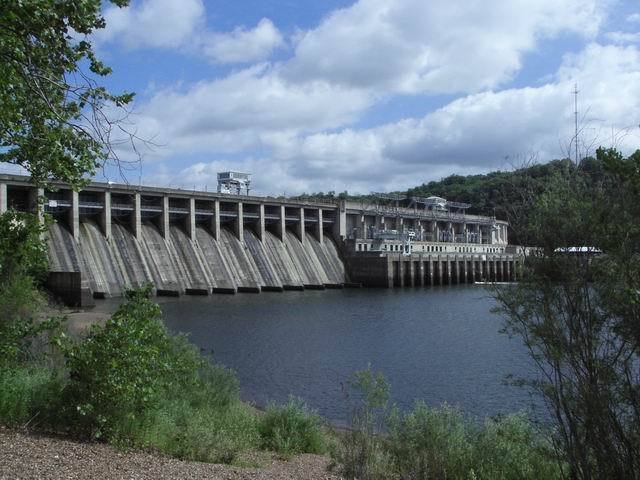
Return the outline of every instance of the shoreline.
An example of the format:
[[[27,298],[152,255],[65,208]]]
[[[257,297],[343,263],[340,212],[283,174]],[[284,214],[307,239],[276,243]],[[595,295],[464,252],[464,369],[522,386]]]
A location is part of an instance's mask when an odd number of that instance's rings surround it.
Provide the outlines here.
[[[66,308],[59,311],[55,311],[55,313],[67,316],[67,320],[66,324],[69,333],[73,338],[80,339],[93,324],[103,324],[113,313],[117,307],[116,302],[109,302],[108,304],[104,304],[98,309],[93,308],[89,309],[70,309]],[[340,432],[349,431],[348,425],[343,421],[332,420],[326,417],[322,417],[326,426],[333,430]],[[241,402],[255,411],[257,415],[264,415],[268,405],[257,404],[251,399],[242,398],[241,393]],[[0,480],[5,480],[1,476]],[[48,313],[53,313],[53,310]]]
[[[293,479],[324,480],[336,480],[342,477],[326,470],[331,461],[327,455],[301,454],[286,461],[269,452],[253,451],[241,454],[237,465],[215,464],[181,460],[145,451],[121,451],[105,443],[84,442],[69,438],[7,428],[0,426],[0,480],[22,480],[37,478],[44,480],[59,480],[76,478],[100,480],[130,478],[140,480],[154,480],[198,478],[217,480],[284,480]]]

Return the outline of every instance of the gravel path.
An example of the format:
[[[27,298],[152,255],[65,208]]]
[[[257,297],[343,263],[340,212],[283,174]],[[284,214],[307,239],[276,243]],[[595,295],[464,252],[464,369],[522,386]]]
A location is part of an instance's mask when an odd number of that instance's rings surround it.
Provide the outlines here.
[[[104,444],[78,442],[54,437],[23,433],[0,428],[0,480],[29,479],[55,480],[62,479],[93,479],[108,480],[112,479],[143,480],[184,479],[247,480],[268,479],[283,480],[287,479],[336,480],[341,478],[326,471],[329,458],[316,455],[301,455],[289,461],[284,461],[268,457],[260,458],[261,468],[243,468],[194,462],[186,462],[146,453],[122,452]]]

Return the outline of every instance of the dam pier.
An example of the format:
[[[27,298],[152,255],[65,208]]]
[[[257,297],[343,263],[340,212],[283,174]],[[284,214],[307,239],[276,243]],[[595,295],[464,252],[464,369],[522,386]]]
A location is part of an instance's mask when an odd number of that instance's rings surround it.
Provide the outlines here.
[[[352,283],[380,287],[413,287],[482,281],[515,281],[521,256],[519,249],[507,244],[507,223],[492,218],[464,214],[467,205],[432,197],[425,199],[390,199],[383,196],[370,204],[342,200],[316,201],[94,182],[77,192],[62,183],[53,183],[50,191],[36,188],[26,176],[0,175],[0,214],[8,209],[48,214],[52,220],[47,229],[50,268],[49,289],[70,304],[90,304],[92,299],[119,296],[128,288],[151,283],[157,295],[177,295],[341,288]]]

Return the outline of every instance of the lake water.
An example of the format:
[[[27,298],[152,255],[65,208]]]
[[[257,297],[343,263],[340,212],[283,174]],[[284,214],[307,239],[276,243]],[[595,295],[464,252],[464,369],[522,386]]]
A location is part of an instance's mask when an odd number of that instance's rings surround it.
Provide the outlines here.
[[[392,401],[403,407],[410,407],[417,398],[433,406],[445,402],[461,406],[466,412],[476,416],[496,415],[530,408],[534,400],[523,389],[505,384],[506,375],[530,375],[530,362],[519,340],[509,338],[499,332],[503,320],[490,312],[495,303],[483,286],[460,286],[423,289],[358,289],[185,297],[177,299],[161,299],[165,322],[172,331],[188,333],[192,341],[214,360],[235,370],[239,379],[242,398],[263,407],[270,401],[285,402],[290,394],[299,397],[325,417],[338,424],[345,422],[347,411],[342,386],[352,372],[371,365],[374,370],[383,372],[390,384]]]

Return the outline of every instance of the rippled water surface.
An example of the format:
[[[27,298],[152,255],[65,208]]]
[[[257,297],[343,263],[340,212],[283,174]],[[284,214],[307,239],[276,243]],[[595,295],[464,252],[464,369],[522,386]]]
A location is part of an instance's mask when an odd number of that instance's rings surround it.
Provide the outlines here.
[[[242,398],[263,407],[271,400],[284,403],[290,394],[300,397],[326,417],[338,423],[345,422],[346,408],[341,385],[353,371],[371,366],[385,374],[391,386],[392,401],[407,408],[417,399],[424,399],[428,404],[435,405],[445,402],[461,405],[468,413],[480,416],[511,412],[530,407],[532,399],[522,389],[504,384],[505,375],[527,375],[529,363],[521,343],[499,333],[502,320],[489,311],[495,304],[486,290],[477,286],[454,286],[428,289],[371,290],[367,289],[224,295],[164,299],[161,303],[166,324],[172,331],[188,333],[192,341],[211,355],[213,359],[236,370],[240,382]]]

